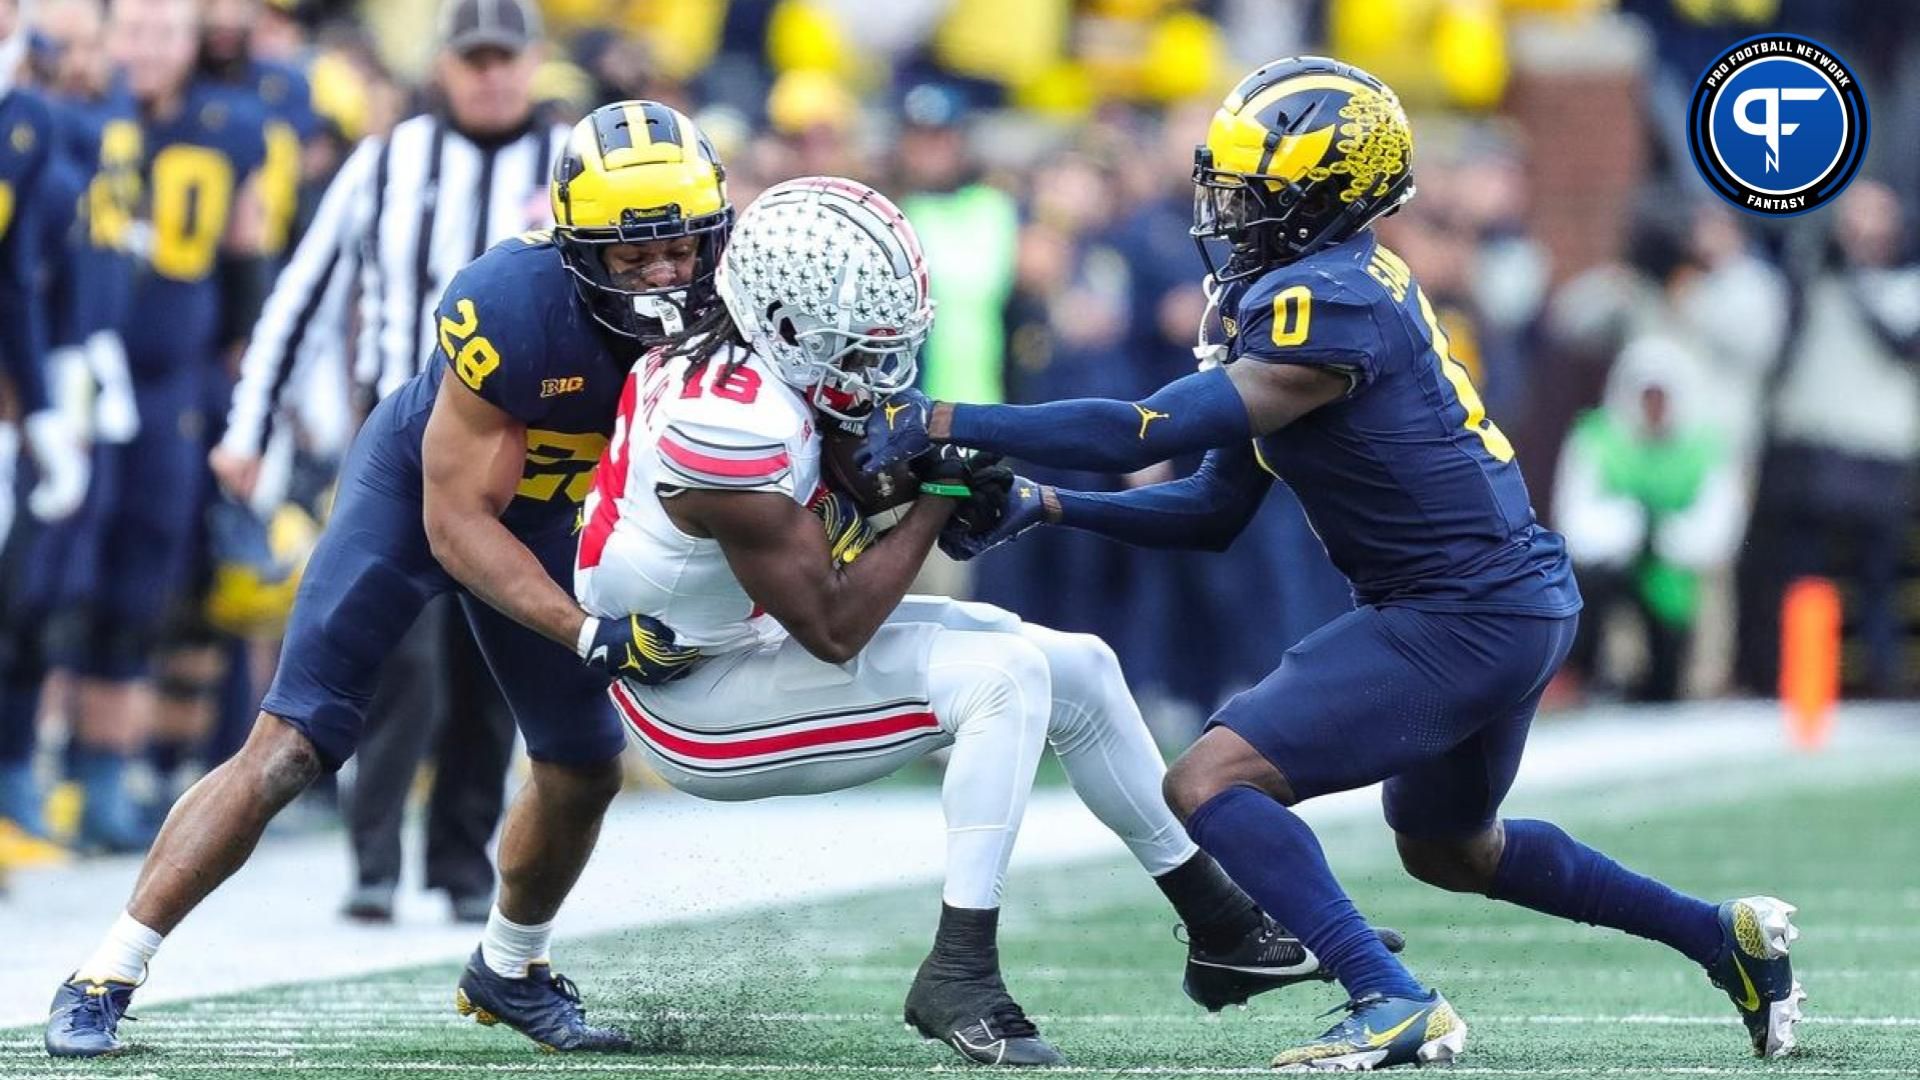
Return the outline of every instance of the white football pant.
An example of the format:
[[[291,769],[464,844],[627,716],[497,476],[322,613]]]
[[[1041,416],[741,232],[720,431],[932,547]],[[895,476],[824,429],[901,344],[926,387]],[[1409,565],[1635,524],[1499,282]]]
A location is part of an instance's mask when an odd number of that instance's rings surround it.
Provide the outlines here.
[[[1032,626],[992,605],[909,596],[856,659],[839,666],[818,660],[791,638],[705,660],[690,676],[658,688],[615,682],[612,695],[630,734],[652,765],[676,788],[707,799],[742,800],[840,790],[874,780],[937,748],[952,747],[941,794],[947,829],[946,904],[969,908],[996,908],[1043,744],[1052,744],[1074,788],[1089,809],[1124,841],[1150,875],[1159,876],[1190,858],[1196,849],[1161,799],[1163,765],[1110,648],[1097,637]]]

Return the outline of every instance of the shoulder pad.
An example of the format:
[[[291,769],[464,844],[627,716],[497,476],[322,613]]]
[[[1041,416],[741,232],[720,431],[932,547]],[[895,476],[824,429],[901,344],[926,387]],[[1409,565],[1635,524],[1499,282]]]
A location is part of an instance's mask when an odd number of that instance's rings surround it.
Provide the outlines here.
[[[788,442],[800,436],[811,417],[796,395],[763,365],[751,356],[729,369],[729,356],[738,357],[739,353],[722,353],[703,369],[686,372],[685,378],[700,385],[698,391],[685,384],[687,390],[666,402],[670,419],[716,430],[730,430],[753,442]]]
[[[1294,363],[1333,368],[1347,373],[1357,391],[1375,377],[1375,360],[1384,347],[1375,308],[1382,295],[1377,285],[1361,283],[1347,266],[1316,266],[1311,259],[1267,274],[1245,291],[1235,313],[1234,355],[1268,363]]]
[[[691,372],[686,376],[700,384],[698,392],[673,396],[665,404],[669,418],[660,440],[661,458],[668,474],[686,486],[747,490],[789,490],[793,454],[812,432],[810,417],[787,387],[752,358],[722,375],[725,354],[710,363],[712,370]]]
[[[524,264],[511,265],[498,246],[460,270],[446,288],[434,315],[438,359],[449,366],[451,373],[476,393],[519,419],[531,419],[542,411],[539,389],[549,339],[544,322],[545,294],[555,286],[552,277],[529,273]]]
[[[757,490],[791,492],[793,465],[791,450],[785,441],[768,439],[736,428],[719,427],[686,419],[674,419],[662,431],[657,444],[664,477],[683,487],[748,491]]]

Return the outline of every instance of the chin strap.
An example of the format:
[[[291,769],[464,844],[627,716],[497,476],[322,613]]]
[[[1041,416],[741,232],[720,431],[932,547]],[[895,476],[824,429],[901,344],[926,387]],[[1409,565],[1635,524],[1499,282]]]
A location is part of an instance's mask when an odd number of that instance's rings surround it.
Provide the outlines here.
[[[1206,305],[1199,323],[1196,344],[1192,350],[1199,370],[1204,371],[1226,363],[1229,345],[1223,342],[1213,342],[1210,338],[1210,331],[1219,314],[1221,296],[1224,290],[1211,273],[1203,278],[1202,287],[1206,300]]]

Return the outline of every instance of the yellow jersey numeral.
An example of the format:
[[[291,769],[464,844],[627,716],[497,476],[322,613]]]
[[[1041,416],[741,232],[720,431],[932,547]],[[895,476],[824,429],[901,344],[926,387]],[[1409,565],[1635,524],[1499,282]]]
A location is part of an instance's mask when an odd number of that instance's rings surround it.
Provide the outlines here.
[[[1294,285],[1280,291],[1274,298],[1273,327],[1271,333],[1272,344],[1278,347],[1293,347],[1304,343],[1308,337],[1311,315],[1311,293],[1307,285]]]
[[[1464,427],[1480,438],[1489,454],[1498,461],[1510,462],[1516,454],[1511,442],[1487,416],[1484,405],[1465,368],[1451,357],[1447,338],[1424,291],[1415,289],[1420,309],[1432,337],[1432,347],[1444,376],[1452,386],[1466,413]]]
[[[515,491],[518,496],[541,501],[550,501],[563,492],[568,501],[581,503],[592,488],[593,467],[599,460],[608,443],[606,436],[596,433],[570,433],[536,429],[526,431],[527,449],[526,473]]]
[[[485,380],[500,365],[500,356],[490,340],[477,334],[478,322],[475,306],[470,298],[462,297],[454,304],[459,320],[443,315],[438,322],[439,340],[442,350],[452,363],[459,378],[473,390],[479,391]],[[455,340],[463,343],[456,348]]]
[[[225,232],[234,191],[234,173],[227,157],[208,147],[175,143],[156,153],[152,165],[152,188],[153,268],[160,274],[179,281],[200,281],[212,270],[220,241]]]

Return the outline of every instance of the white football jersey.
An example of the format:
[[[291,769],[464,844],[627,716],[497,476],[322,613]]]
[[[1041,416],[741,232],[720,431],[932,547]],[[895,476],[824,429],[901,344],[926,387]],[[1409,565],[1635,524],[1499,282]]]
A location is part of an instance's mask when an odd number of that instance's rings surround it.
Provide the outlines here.
[[[634,367],[623,391],[613,436],[596,470],[593,488],[585,502],[574,583],[577,599],[589,613],[606,618],[645,613],[671,626],[680,642],[715,654],[784,638],[785,630],[755,604],[738,582],[717,540],[684,534],[669,517],[663,501],[688,488],[778,492],[808,506],[821,489],[820,441],[812,408],[756,356],[739,349],[724,353],[690,375],[686,358],[651,356]],[[729,372],[729,359],[743,355],[745,360]]]

